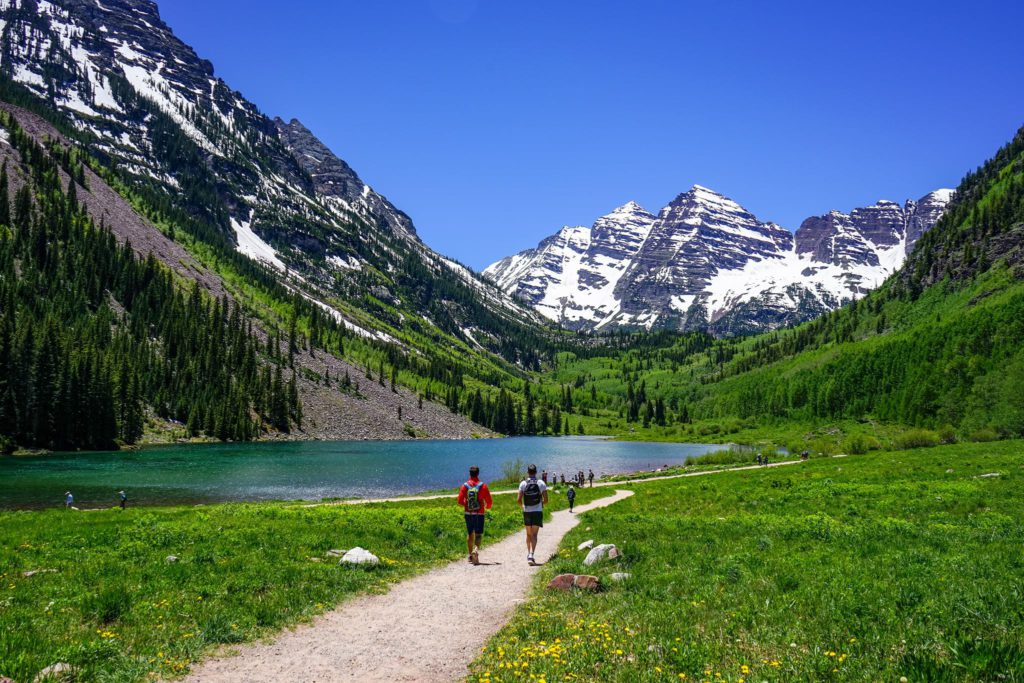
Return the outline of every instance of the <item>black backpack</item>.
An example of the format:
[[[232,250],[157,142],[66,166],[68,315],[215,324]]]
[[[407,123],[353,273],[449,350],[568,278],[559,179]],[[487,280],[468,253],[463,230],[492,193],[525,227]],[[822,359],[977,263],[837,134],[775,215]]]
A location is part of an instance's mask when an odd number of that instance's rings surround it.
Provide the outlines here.
[[[523,492],[523,503],[528,506],[533,506],[541,504],[542,500],[541,490],[538,482],[536,478],[531,478],[526,480],[526,485]]]

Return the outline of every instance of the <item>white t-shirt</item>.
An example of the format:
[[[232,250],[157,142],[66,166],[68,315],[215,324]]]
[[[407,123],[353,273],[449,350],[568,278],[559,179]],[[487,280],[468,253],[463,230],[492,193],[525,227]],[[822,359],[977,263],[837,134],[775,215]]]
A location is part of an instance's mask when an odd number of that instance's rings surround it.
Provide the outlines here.
[[[541,502],[535,505],[524,505],[523,508],[524,512],[538,512],[543,510],[543,497]],[[540,479],[536,479],[537,485],[538,485],[542,496],[547,490],[547,485]],[[524,479],[519,486],[520,493],[525,492],[528,480]]]

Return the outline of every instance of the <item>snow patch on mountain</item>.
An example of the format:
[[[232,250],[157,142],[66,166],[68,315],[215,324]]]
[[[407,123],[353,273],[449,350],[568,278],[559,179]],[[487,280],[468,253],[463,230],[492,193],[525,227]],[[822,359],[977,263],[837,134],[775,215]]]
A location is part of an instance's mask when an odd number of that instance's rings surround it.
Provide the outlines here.
[[[902,206],[886,199],[847,214],[835,211],[805,220],[795,234],[776,224],[761,221],[735,201],[703,186],[695,185],[653,216],[631,202],[598,219],[591,228],[568,226],[531,248],[487,266],[483,274],[548,318],[572,329],[604,330],[616,327],[712,329],[722,321],[728,333],[761,329],[796,322],[864,295],[898,269],[918,237],[938,220],[954,193],[941,189]]]
[[[286,273],[287,269],[284,263],[279,257],[277,251],[255,233],[251,228],[251,218],[243,222],[231,217],[230,222],[237,239],[237,251],[245,255],[272,266]]]

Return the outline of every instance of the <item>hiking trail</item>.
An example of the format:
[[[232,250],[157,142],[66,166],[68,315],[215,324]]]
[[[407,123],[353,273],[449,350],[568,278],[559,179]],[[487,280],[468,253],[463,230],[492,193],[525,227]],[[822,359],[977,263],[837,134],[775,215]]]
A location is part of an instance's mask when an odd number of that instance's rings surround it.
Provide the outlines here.
[[[190,683],[257,682],[413,681],[422,682],[445,682],[461,680],[468,674],[467,665],[475,659],[489,638],[508,621],[514,608],[526,598],[538,568],[527,565],[524,534],[521,530],[480,551],[480,567],[467,563],[466,557],[394,585],[387,593],[359,596],[305,624],[279,634],[272,642],[251,644],[232,649],[239,654],[208,659],[196,665],[185,680]],[[634,494],[630,491],[617,489],[613,495],[576,507],[576,513],[554,512],[539,534],[536,558],[541,563],[556,553],[563,536],[580,522],[578,514],[615,503]]]

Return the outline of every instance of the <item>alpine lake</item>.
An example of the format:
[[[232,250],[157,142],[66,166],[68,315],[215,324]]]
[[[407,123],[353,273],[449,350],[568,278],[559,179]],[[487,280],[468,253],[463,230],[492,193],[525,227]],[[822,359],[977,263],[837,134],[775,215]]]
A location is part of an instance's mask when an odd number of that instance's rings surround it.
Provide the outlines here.
[[[592,470],[596,477],[683,464],[687,458],[723,448],[721,444],[695,444],[631,442],[585,437],[525,437],[457,441],[443,440],[392,441],[278,442],[157,446],[115,452],[83,452],[0,458],[0,509],[35,509],[63,506],[65,490],[73,492],[76,507],[85,509],[115,506],[119,489],[126,491],[130,505],[165,505],[274,500],[319,500],[337,498],[382,498],[458,487],[466,477],[469,465],[479,465],[484,481],[499,479],[507,462],[534,463],[554,476]]]

